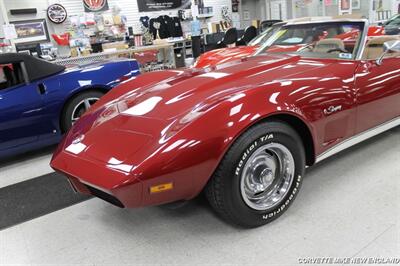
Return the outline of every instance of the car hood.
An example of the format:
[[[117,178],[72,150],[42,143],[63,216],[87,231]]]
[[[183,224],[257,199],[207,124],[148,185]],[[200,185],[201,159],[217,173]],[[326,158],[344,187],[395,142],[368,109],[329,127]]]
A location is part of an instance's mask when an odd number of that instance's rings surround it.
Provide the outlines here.
[[[242,58],[254,54],[259,47],[260,46],[238,46],[240,47],[226,48],[209,51],[201,55],[195,63],[193,67],[197,68],[201,68],[213,66]]]
[[[222,99],[227,95],[231,95],[241,91],[245,88],[255,87],[259,84],[266,82],[268,78],[285,78],[284,66],[288,64],[295,64],[300,60],[300,56],[282,55],[264,55],[233,61],[213,67],[204,69],[198,69],[176,70],[150,73],[150,76],[144,75],[135,78],[123,84],[116,88],[115,92],[127,90],[118,96],[113,92],[100,101],[95,105],[95,109],[102,108],[105,112],[104,108],[112,106],[118,106],[118,112],[124,116],[153,118],[163,120],[170,120],[194,108],[199,108],[200,105],[206,105]],[[155,82],[149,84],[139,85],[148,77]],[[300,66],[298,72],[302,71]],[[109,104],[105,104],[106,100]]]
[[[111,153],[116,162],[124,162],[129,158],[146,158],[146,155],[139,156],[140,152],[153,152],[183,128],[220,103],[232,101],[236,97],[243,97],[243,90],[251,90],[276,79],[280,80],[290,73],[299,73],[304,69],[284,66],[298,64],[301,59],[299,56],[277,55],[265,55],[244,59],[240,62],[234,62],[209,69],[192,69],[179,71],[175,70],[150,73],[139,76],[117,87],[95,104],[72,128],[65,142],[65,147],[70,147],[71,151],[78,149],[79,155],[109,163]],[[74,143],[78,138],[83,138],[84,148],[80,143],[76,149]],[[319,64],[309,64],[309,68],[318,68]],[[137,164],[137,161],[129,165]]]

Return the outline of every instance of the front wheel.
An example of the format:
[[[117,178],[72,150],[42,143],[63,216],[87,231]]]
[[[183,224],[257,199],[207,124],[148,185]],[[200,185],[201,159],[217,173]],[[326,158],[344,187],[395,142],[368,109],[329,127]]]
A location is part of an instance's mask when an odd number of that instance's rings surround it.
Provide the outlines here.
[[[206,194],[210,203],[220,216],[232,223],[245,227],[256,227],[269,223],[284,213],[294,200],[301,186],[305,167],[305,151],[300,137],[290,126],[283,122],[278,121],[262,122],[252,127],[240,136],[231,147],[208,183],[206,189]]]
[[[78,119],[96,102],[105,94],[99,91],[88,91],[79,94],[73,98],[66,104],[61,120],[61,125],[63,132],[67,132]]]

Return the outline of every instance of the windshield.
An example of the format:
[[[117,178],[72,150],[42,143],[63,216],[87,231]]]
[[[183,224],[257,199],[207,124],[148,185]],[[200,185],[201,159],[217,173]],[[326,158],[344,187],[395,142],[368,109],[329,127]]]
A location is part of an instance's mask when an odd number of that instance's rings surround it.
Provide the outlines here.
[[[387,25],[396,26],[400,26],[400,15],[398,15],[394,17],[389,20],[386,24]]]
[[[252,46],[261,45],[264,43],[274,34],[280,29],[282,25],[278,26],[273,26],[268,28],[259,35],[253,39],[248,43],[248,46]]]
[[[270,53],[290,53],[301,54],[310,57],[325,58],[354,59],[359,49],[360,40],[363,34],[365,22],[322,22],[316,23],[293,24],[284,26],[274,33],[258,50],[256,54],[267,52]]]

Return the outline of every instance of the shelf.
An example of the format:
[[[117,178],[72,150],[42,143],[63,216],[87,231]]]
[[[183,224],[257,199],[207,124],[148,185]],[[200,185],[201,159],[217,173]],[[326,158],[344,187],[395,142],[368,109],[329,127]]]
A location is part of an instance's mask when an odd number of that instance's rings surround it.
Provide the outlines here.
[[[197,17],[198,19],[202,19],[203,17],[203,19],[210,18],[214,16],[213,13],[210,13],[206,14],[198,14]]]

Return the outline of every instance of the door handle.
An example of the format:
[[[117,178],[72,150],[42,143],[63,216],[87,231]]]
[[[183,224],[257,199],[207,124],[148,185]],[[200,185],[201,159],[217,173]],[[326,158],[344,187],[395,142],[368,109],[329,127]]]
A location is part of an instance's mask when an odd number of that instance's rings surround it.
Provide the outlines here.
[[[38,88],[38,93],[43,95],[44,94],[46,93],[46,87],[43,83],[39,83],[37,87],[38,87],[37,90]]]

